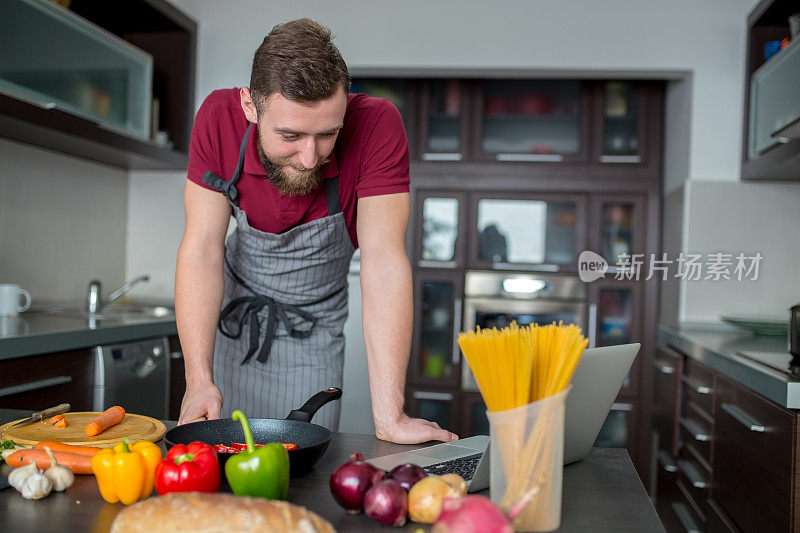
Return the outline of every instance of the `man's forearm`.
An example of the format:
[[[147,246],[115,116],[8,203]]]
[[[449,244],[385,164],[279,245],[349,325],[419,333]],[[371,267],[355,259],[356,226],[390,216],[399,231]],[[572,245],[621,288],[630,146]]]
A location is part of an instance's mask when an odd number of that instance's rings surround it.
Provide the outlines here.
[[[410,265],[403,250],[375,254],[371,257],[362,256],[361,271],[362,305],[363,326],[369,369],[369,379],[373,413],[377,431],[380,432],[382,426],[393,423],[402,415],[406,374],[410,352],[413,317],[412,282]]]
[[[187,387],[214,380],[212,368],[215,334],[224,291],[224,279],[222,273],[222,260],[211,260],[198,254],[180,248],[176,269],[175,299],[176,319],[185,362]]]

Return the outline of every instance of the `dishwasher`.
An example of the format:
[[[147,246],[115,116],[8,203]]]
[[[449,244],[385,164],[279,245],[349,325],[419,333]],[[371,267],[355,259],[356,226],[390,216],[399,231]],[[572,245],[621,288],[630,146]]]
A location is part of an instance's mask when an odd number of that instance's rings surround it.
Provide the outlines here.
[[[168,341],[165,337],[94,347],[94,369],[92,399],[93,411],[103,411],[114,405],[122,406],[128,412],[152,417],[161,420],[168,419],[170,364],[168,354]]]

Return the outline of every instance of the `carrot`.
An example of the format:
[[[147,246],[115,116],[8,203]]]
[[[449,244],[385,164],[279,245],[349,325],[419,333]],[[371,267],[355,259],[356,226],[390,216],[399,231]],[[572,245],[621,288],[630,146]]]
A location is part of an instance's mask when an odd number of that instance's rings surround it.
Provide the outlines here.
[[[79,446],[53,441],[44,441],[37,443],[34,447],[34,449],[41,450],[48,446],[53,452],[68,453],[92,457],[102,449],[98,447]]]
[[[29,449],[24,449],[16,451],[5,460],[10,466],[15,467],[24,466],[35,460],[37,468],[44,469],[49,468],[50,464],[50,460],[45,450]],[[58,464],[66,467],[75,474],[92,474],[91,461],[92,457],[88,456],[54,451],[53,452]]]
[[[97,435],[106,429],[123,421],[125,414],[125,410],[120,406],[113,406],[99,415],[91,422],[87,425],[85,430],[88,436],[93,436]]]
[[[63,414],[59,414],[54,416],[48,420],[48,423],[52,425],[56,425],[57,422],[61,421],[65,421],[65,418]]]
[[[67,426],[66,420],[64,419],[62,419],[55,422],[54,427],[61,428],[66,428]]]

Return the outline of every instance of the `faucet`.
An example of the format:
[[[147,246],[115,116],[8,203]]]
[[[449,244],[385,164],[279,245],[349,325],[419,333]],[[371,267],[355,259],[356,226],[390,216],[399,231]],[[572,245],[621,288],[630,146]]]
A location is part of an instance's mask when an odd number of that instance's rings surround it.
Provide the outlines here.
[[[102,283],[98,280],[93,280],[89,282],[85,309],[90,313],[97,313],[105,306],[113,302],[140,283],[149,281],[150,275],[143,275],[128,282],[114,292],[105,300],[102,299]]]

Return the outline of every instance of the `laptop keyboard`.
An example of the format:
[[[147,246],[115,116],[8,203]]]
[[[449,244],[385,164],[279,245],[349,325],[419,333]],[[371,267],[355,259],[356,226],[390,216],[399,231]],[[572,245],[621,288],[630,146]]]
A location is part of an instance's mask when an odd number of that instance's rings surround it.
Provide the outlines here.
[[[435,464],[424,467],[423,468],[428,474],[439,475],[450,473],[454,473],[459,475],[467,481],[471,480],[476,470],[481,457],[482,453],[472,455]]]

